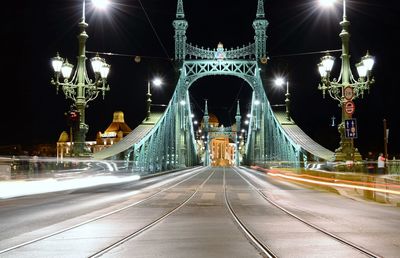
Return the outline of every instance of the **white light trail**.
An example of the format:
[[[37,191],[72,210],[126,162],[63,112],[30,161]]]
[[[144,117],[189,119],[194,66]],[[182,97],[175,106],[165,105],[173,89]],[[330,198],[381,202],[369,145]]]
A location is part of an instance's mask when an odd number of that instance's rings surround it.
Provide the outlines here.
[[[52,179],[54,178],[49,179],[33,181],[26,181],[22,180],[14,181],[6,181],[0,182],[0,199],[4,199],[9,198],[37,194],[54,192],[67,190],[71,190],[88,187],[109,184],[128,182],[135,181],[140,179],[140,175],[134,175],[130,176],[121,177],[113,176],[97,176],[74,179],[62,180]]]

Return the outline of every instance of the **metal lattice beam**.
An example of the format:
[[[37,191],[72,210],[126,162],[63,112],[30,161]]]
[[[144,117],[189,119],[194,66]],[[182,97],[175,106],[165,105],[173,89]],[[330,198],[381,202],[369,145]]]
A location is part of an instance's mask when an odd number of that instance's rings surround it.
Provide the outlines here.
[[[263,0],[258,0],[257,14],[253,24],[255,32],[254,43],[239,48],[226,50],[220,42],[217,49],[212,50],[199,47],[186,43],[186,31],[188,24],[185,18],[182,0],[178,0],[176,18],[173,23],[175,30],[175,61],[180,67],[180,72],[175,91],[164,113],[143,136],[138,137],[136,129],[108,151],[106,157],[117,158],[123,157],[130,165],[130,169],[147,173],[153,173],[158,171],[195,165],[199,163],[200,158],[197,151],[194,131],[191,119],[191,111],[188,90],[195,81],[202,77],[219,75],[236,76],[246,81],[253,91],[251,106],[251,114],[245,151],[243,161],[248,164],[264,163],[273,160],[287,161],[294,166],[298,166],[312,156],[317,157],[316,148],[305,148],[304,143],[295,138],[292,132],[296,132],[297,136],[305,135],[299,128],[291,131],[284,128],[269,104],[262,82],[260,65],[266,63],[266,30],[268,23],[265,17]],[[209,165],[209,152],[208,147],[206,143],[204,165]],[[240,129],[240,112],[238,107],[236,117],[238,132]],[[206,126],[208,125],[208,111],[206,102],[204,118]],[[237,145],[237,135],[229,135],[235,139]],[[210,140],[208,134],[205,141]],[[240,159],[236,157],[236,165]],[[313,154],[308,149],[314,149]],[[209,134],[215,133],[210,130]]]

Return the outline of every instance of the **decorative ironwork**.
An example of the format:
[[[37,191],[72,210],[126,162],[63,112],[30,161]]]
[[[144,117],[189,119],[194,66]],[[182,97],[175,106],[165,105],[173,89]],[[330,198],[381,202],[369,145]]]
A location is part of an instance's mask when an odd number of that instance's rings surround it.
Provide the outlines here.
[[[352,73],[350,63],[350,50],[349,46],[350,36],[349,29],[350,23],[347,19],[346,14],[346,1],[343,0],[343,13],[342,20],[340,23],[342,30],[339,35],[341,39],[342,47],[342,53],[341,58],[342,60],[339,78],[330,79],[332,67],[334,63],[334,58],[327,53],[324,57],[321,58],[321,63],[317,65],[321,76],[321,82],[318,86],[319,91],[321,89],[324,99],[327,91],[331,98],[337,100],[342,110],[342,122],[338,125],[338,129],[340,136],[340,147],[335,150],[335,161],[345,161],[349,160],[358,161],[362,160],[361,154],[359,153],[357,148],[354,147],[353,139],[348,139],[345,135],[345,120],[351,118],[354,110],[354,105],[352,100],[363,96],[365,91],[369,91],[370,86],[374,83],[374,79],[371,76],[371,72],[374,62],[374,58],[367,53],[356,66],[359,76],[358,80],[355,79]],[[351,110],[346,110],[347,104],[352,106]]]
[[[199,60],[195,61],[185,61],[183,65],[182,73],[184,74],[187,84],[189,85],[196,80],[204,76],[215,75],[230,75],[237,76],[249,82],[256,76],[258,67],[256,61],[244,60],[235,60],[237,61],[229,60]]]
[[[265,30],[268,23],[264,18],[263,0],[259,0],[255,25],[256,42],[235,50],[225,50],[221,44],[219,49],[210,50],[186,44],[186,34],[187,23],[184,19],[182,0],[178,0],[178,6],[176,18],[174,22],[175,32],[175,56],[180,66],[180,73],[173,96],[166,110],[160,119],[154,122],[154,127],[140,140],[116,154],[114,158],[123,156],[126,161],[135,164],[134,168],[138,168],[146,173],[198,164],[201,159],[196,148],[196,143],[191,116],[191,111],[188,91],[192,84],[198,79],[205,76],[222,75],[235,76],[245,80],[253,90],[253,94],[251,102],[250,122],[248,126],[243,162],[247,164],[261,164],[272,160],[289,161],[294,166],[298,166],[312,155],[300,145],[296,143],[286,131],[278,120],[268,101],[263,85],[260,71],[261,67],[266,62],[261,62],[259,58],[266,58],[266,39]],[[239,164],[239,148],[238,134],[241,130],[241,116],[238,102],[236,117],[236,128],[214,128],[210,127],[207,101],[206,100],[203,119],[204,125],[204,150],[203,165],[210,166],[210,153],[209,146],[210,138],[227,134],[235,143],[236,149],[235,163]],[[128,135],[121,142],[128,142],[130,138],[135,139],[135,135]]]
[[[232,47],[230,50],[226,49],[224,49],[224,57],[223,59],[254,59],[255,55],[255,45],[256,44],[253,43],[249,44],[249,45],[234,49]],[[210,48],[205,49],[204,47],[193,46],[192,44],[188,43],[186,45],[186,58],[189,59],[206,59],[208,60],[217,59],[215,55],[217,51],[217,49],[208,49]]]
[[[72,107],[77,109],[79,116],[79,123],[74,133],[74,140],[73,155],[80,156],[87,156],[91,155],[90,151],[85,145],[86,135],[90,127],[85,123],[85,112],[88,102],[89,102],[97,98],[101,92],[104,100],[106,91],[111,90],[106,79],[111,66],[107,64],[104,59],[99,57],[98,55],[91,60],[95,77],[94,81],[89,79],[86,67],[86,42],[88,38],[88,34],[85,32],[88,25],[85,21],[85,1],[83,1],[83,15],[79,24],[80,32],[78,36],[78,41],[79,45],[78,54],[77,67],[71,79],[70,76],[73,69],[73,65],[69,63],[67,59],[61,58],[57,52],[57,56],[52,59],[52,63],[55,74],[55,78],[51,79],[51,84],[54,84],[58,93],[60,86],[66,98],[73,101]]]

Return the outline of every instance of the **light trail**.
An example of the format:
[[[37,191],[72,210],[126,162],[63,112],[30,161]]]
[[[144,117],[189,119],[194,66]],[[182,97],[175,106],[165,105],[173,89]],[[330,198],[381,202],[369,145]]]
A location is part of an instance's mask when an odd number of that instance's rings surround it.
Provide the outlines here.
[[[319,185],[330,186],[331,186],[354,189],[367,190],[376,192],[387,193],[391,194],[400,195],[400,191],[393,190],[389,189],[384,189],[373,187],[357,185],[354,185],[360,183],[370,185],[378,185],[374,183],[362,182],[358,182],[346,180],[342,180],[344,181],[348,183],[349,184],[342,183],[328,182],[324,182],[316,180],[304,178],[300,177],[303,175],[295,175],[293,174],[291,175],[285,172],[278,170],[269,170],[257,167],[252,167],[258,170],[261,170],[265,172],[269,175],[275,177],[279,177],[292,180],[310,183]],[[378,184],[382,186],[388,187],[390,185],[382,184]],[[322,179],[325,180],[326,178]],[[316,178],[318,177],[313,177]]]
[[[101,185],[119,183],[135,181],[140,179],[140,175],[134,175],[132,176],[119,177],[115,176],[91,176],[83,178],[75,179],[69,179],[59,180],[51,178],[49,179],[33,181],[27,181],[23,180],[15,181],[8,181],[0,182],[0,199],[4,199],[35,194],[40,194],[68,190],[72,190],[87,187],[97,186]]]

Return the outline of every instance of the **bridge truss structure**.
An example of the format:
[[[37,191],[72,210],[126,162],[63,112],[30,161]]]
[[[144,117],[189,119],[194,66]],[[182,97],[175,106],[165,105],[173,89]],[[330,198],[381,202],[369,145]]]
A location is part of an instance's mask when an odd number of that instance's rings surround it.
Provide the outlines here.
[[[263,86],[264,73],[267,65],[266,30],[268,23],[265,17],[263,0],[258,0],[256,18],[253,23],[255,33],[254,42],[246,46],[228,49],[224,48],[221,42],[216,49],[212,49],[195,46],[187,42],[186,31],[188,27],[183,7],[183,0],[177,0],[176,19],[172,22],[175,29],[175,61],[180,70],[174,93],[164,113],[159,115],[153,113],[150,121],[145,121],[118,143],[103,151],[94,154],[94,159],[124,159],[132,169],[150,173],[200,164],[200,158],[196,146],[195,136],[191,118],[191,111],[189,95],[189,89],[194,82],[203,77],[216,75],[233,76],[243,79],[253,89],[251,104],[250,120],[244,157],[242,161],[246,164],[261,164],[271,161],[284,161],[294,167],[305,166],[309,161],[330,160],[334,153],[316,143],[301,130],[292,120],[282,119],[280,115],[272,109]],[[209,146],[205,144],[206,152],[203,165],[209,165]],[[208,122],[208,113],[204,113],[204,120]],[[237,123],[237,133],[240,129],[240,123]],[[235,118],[240,121],[240,114]],[[239,141],[236,139],[236,149]],[[237,156],[235,163],[239,164]]]

